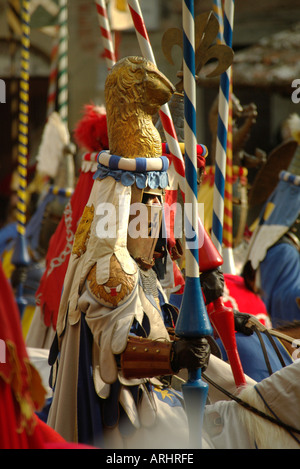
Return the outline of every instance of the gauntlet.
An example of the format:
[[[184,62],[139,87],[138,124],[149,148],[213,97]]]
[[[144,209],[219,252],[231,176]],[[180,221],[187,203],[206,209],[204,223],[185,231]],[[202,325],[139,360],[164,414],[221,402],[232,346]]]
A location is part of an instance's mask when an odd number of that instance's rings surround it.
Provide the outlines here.
[[[193,369],[201,368],[206,369],[209,360],[210,352],[210,346],[205,338],[182,339],[178,339],[172,342],[155,340],[139,337],[129,337],[126,349],[121,355],[120,362],[121,370],[125,378],[129,379],[134,378],[149,378],[157,376],[172,375],[176,373],[182,368]]]

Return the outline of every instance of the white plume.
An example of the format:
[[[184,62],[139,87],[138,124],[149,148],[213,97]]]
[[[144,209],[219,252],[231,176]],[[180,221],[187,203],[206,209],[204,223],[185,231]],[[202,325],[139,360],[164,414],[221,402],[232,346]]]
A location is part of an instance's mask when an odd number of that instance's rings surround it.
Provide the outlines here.
[[[68,144],[70,140],[70,136],[67,128],[61,119],[60,115],[56,112],[53,112],[49,117],[44,129],[40,146],[38,151],[37,160],[37,171],[40,173],[46,174],[50,177],[55,177],[61,160],[62,159],[64,146]]]
[[[289,125],[292,131],[299,131],[300,127],[300,117],[298,114],[294,113],[292,113],[287,120],[287,122]]]
[[[299,145],[300,141],[300,117],[297,113],[293,113],[289,115],[289,116],[284,122],[282,126],[282,134],[284,139],[287,138],[292,138],[298,142]]]

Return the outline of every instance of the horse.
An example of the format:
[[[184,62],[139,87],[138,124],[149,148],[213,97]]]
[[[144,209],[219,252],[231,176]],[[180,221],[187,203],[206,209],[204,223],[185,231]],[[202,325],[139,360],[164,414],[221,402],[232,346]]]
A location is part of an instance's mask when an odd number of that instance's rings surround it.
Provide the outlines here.
[[[254,331],[251,336],[243,335],[243,341],[236,340],[241,359],[245,358],[242,348],[248,348],[250,359],[248,363],[242,362],[245,374],[250,370],[249,363],[256,372],[259,378],[257,383],[249,381],[255,376],[252,372],[246,386],[240,389],[234,389],[226,370],[217,363],[215,370],[207,368],[203,375],[203,379],[209,383],[209,397],[210,401],[206,407],[203,428],[203,434],[211,448],[218,449],[300,449],[300,431],[298,423],[300,413],[298,384],[300,369],[300,321],[294,321],[273,329],[268,329],[259,322],[255,316],[250,316],[247,325]],[[253,340],[257,341],[261,347],[253,347]],[[258,359],[261,352],[264,362]],[[222,376],[218,376],[218,370],[222,370]],[[276,357],[277,363],[274,367]]]

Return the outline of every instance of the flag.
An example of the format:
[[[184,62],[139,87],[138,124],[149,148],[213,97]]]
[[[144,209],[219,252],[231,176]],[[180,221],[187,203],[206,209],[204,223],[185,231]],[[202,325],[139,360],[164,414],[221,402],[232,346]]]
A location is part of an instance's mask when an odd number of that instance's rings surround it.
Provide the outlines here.
[[[112,31],[120,31],[124,30],[133,29],[134,27],[131,15],[126,0],[110,0],[108,6],[108,12],[110,20],[110,26]]]
[[[30,5],[30,13],[31,29],[40,29],[49,26],[55,26],[58,22],[58,16],[60,8],[59,7],[59,0],[31,0]]]
[[[29,12],[30,18],[30,25],[31,29],[40,29],[44,32],[51,35],[55,34],[56,30],[54,27],[58,26],[59,4],[59,0],[31,0]],[[21,27],[21,0],[8,0],[8,4],[6,12],[9,29],[11,33],[17,36],[21,36],[22,32]]]
[[[248,258],[251,262],[253,269],[256,269],[265,257],[268,249],[272,246],[286,233],[293,224],[299,215],[300,199],[300,176],[296,176],[286,171],[281,171],[279,178],[279,182],[275,189],[267,201],[259,217],[259,223],[255,231],[252,236]]]

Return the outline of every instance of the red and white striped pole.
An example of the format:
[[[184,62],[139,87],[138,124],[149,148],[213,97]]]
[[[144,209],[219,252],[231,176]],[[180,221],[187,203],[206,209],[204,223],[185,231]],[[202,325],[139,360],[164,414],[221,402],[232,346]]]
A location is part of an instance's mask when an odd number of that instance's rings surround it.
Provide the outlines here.
[[[100,29],[104,50],[104,55],[107,65],[109,71],[115,63],[116,59],[113,41],[109,23],[105,0],[95,0],[96,8],[97,8],[98,18]]]

